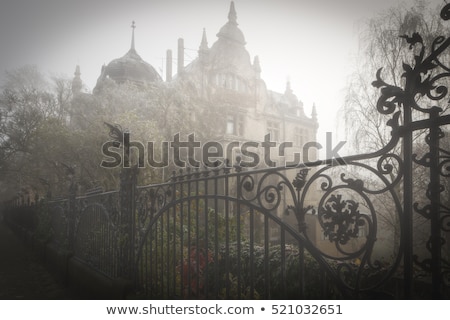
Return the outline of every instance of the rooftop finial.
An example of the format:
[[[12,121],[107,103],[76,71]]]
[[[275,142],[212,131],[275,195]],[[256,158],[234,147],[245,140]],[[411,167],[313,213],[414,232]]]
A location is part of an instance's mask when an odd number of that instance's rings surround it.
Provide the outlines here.
[[[205,28],[203,28],[202,38],[200,48],[200,50],[207,50],[208,48],[208,44],[206,34]]]
[[[78,65],[76,65],[76,69],[74,74],[76,77],[80,77],[81,73],[80,70],[80,66]]]
[[[288,95],[292,95],[293,93],[293,91],[291,87],[291,82],[289,76],[287,80],[285,94]]]
[[[203,28],[202,40],[198,51],[199,57],[199,59],[202,64],[206,63],[208,59],[207,60],[209,50],[207,41],[205,28]]]
[[[131,48],[131,50],[135,50],[135,37],[134,32],[136,27],[135,25],[135,21],[132,21],[132,26],[131,24],[132,32]]]
[[[78,65],[76,65],[76,69],[74,73],[74,77],[72,81],[72,90],[73,94],[77,94],[80,93],[83,86],[83,85],[80,75],[81,77],[80,66]]]
[[[312,108],[312,113],[311,115],[313,119],[317,119],[317,114],[316,105],[314,102]]]
[[[229,22],[231,22],[237,24],[237,16],[234,4],[234,1],[231,1],[230,8],[228,16]]]

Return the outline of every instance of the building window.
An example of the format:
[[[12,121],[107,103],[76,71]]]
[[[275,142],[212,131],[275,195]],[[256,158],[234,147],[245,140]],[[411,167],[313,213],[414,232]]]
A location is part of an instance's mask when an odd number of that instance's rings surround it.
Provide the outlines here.
[[[216,74],[214,78],[214,83],[216,86],[217,87],[221,86],[220,85],[220,75],[218,74]]]
[[[228,89],[230,85],[230,79],[227,75],[223,74],[216,74],[214,78],[215,78],[215,85],[218,87],[220,87]]]
[[[234,88],[234,77],[230,74],[222,74],[218,77],[220,77],[220,81],[219,85],[226,89],[233,90]]]
[[[226,89],[235,91],[240,92],[247,92],[247,87],[245,83],[242,79],[238,77],[233,74],[216,74],[213,79],[214,79],[214,83],[216,87],[220,87]]]
[[[231,115],[229,115],[227,116],[226,129],[226,134],[235,135],[236,133],[236,124],[235,117]]]
[[[271,141],[273,141],[278,142],[280,139],[280,126],[278,122],[270,121],[268,121],[267,124],[267,133],[271,134],[270,135]]]
[[[237,121],[237,125],[238,125],[236,133],[237,135],[244,136],[245,134],[245,126],[244,119],[241,117],[239,117]]]
[[[235,90],[235,79],[233,75],[228,75],[228,88],[232,90]]]
[[[294,145],[297,146],[301,147],[307,142],[306,131],[305,129],[299,127],[295,127],[294,132]]]

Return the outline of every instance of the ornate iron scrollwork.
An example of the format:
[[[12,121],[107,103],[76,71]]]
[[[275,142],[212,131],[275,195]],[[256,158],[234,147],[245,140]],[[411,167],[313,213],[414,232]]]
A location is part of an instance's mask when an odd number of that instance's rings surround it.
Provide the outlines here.
[[[403,127],[400,133],[404,139],[403,148],[406,165],[410,161],[423,171],[427,170],[428,174],[422,178],[425,191],[423,195],[415,195],[413,204],[413,186],[404,184],[404,192],[405,213],[408,217],[406,223],[411,225],[414,218],[412,211],[424,219],[422,223],[429,226],[430,239],[424,245],[432,257],[420,257],[413,253],[412,234],[408,231],[412,227],[406,227],[405,262],[407,269],[405,283],[411,283],[413,278],[412,261],[416,263],[422,270],[431,274],[433,286],[433,297],[441,297],[443,279],[448,273],[448,256],[442,251],[448,238],[440,233],[448,231],[448,219],[450,208],[443,203],[443,191],[450,187],[441,179],[448,179],[450,170],[449,161],[448,139],[440,127],[450,124],[450,117],[443,108],[439,107],[439,102],[448,107],[448,83],[450,76],[450,69],[448,65],[448,50],[450,46],[450,38],[442,36],[436,37],[428,47],[419,33],[414,33],[410,36],[402,35],[409,45],[415,51],[413,62],[403,64],[403,76],[405,86],[401,87],[387,84],[381,77],[381,68],[377,73],[377,80],[372,84],[380,89],[381,95],[377,104],[378,111],[383,114],[391,114],[399,108],[403,113]],[[421,157],[413,153],[412,133],[418,130],[428,130],[422,145],[427,149]],[[440,15],[443,20],[450,20],[450,5],[446,4],[441,11]],[[409,171],[404,173],[408,178],[413,174],[411,166],[407,166]],[[426,202],[422,206],[419,202]]]
[[[359,228],[364,226],[365,222],[358,208],[358,203],[352,200],[343,200],[342,195],[338,194],[339,195],[331,195],[329,199],[325,202],[324,206],[319,208],[318,213],[319,221],[324,231],[324,235],[328,238],[330,242],[335,242],[336,244],[343,245],[347,244],[352,238],[354,239],[358,237],[359,232]]]

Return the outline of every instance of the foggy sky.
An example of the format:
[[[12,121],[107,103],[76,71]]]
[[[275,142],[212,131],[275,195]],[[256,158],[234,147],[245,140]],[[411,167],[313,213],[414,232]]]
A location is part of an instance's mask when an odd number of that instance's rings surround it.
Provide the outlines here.
[[[203,28],[206,28],[209,47],[215,42],[217,32],[226,23],[230,0],[132,0],[128,1],[46,0],[3,0],[0,5],[0,84],[5,70],[16,68],[25,64],[36,64],[40,70],[50,75],[72,77],[77,63],[81,68],[81,77],[89,92],[94,87],[102,65],[125,54],[130,46],[132,20],[136,21],[136,49],[143,59],[153,65],[160,74],[165,71],[165,51],[171,48],[176,56],[177,38],[184,38],[186,50],[186,64],[197,56]],[[260,57],[262,76],[269,89],[283,93],[289,78],[293,91],[305,105],[305,111],[309,114],[313,102],[318,106],[320,131],[333,131],[333,112],[341,106],[343,97],[342,89],[349,74],[352,60],[357,50],[358,22],[401,1],[397,0],[325,0],[321,1],[301,0],[235,0],[239,26],[243,32],[247,43],[246,47],[252,58],[256,55]],[[445,1],[433,0],[432,6]]]

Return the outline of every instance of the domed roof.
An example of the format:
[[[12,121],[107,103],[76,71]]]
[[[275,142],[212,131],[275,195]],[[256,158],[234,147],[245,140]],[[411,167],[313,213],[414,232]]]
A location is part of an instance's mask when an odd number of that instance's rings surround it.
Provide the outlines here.
[[[209,60],[214,72],[219,73],[235,73],[246,79],[253,79],[255,74],[254,70],[252,66],[249,53],[245,48],[245,39],[242,31],[238,28],[237,17],[234,2],[231,2],[230,9],[228,15],[228,21],[220,30],[217,34],[218,39],[212,46],[209,52]]]
[[[233,42],[235,42],[241,45],[245,45],[246,44],[244,36],[242,31],[237,27],[238,25],[237,20],[237,16],[234,5],[234,2],[231,2],[230,9],[228,16],[228,22],[222,27],[217,35],[218,38],[224,38]]]
[[[161,77],[153,67],[142,59],[132,47],[123,57],[116,59],[112,60],[104,69],[102,73],[102,77],[107,77],[113,80],[117,83],[124,83],[125,81],[129,81],[139,83],[145,83],[157,81],[161,81]]]
[[[135,25],[133,20],[132,28],[133,30],[132,34],[131,49],[123,56],[113,60],[106,66],[102,67],[102,71],[97,83],[96,88],[101,87],[101,83],[107,79],[112,79],[116,84],[121,84],[128,81],[141,84],[163,80],[158,73],[152,66],[143,60],[135,50],[134,31]]]

